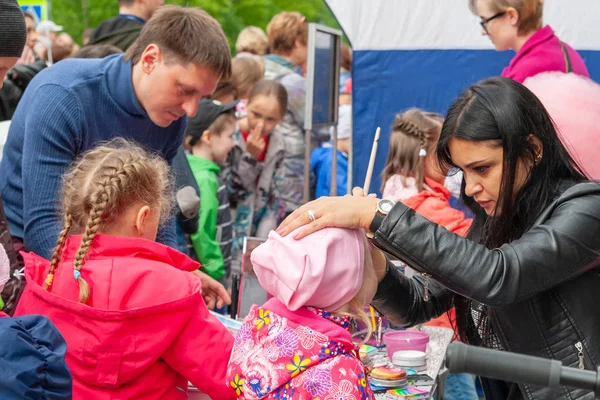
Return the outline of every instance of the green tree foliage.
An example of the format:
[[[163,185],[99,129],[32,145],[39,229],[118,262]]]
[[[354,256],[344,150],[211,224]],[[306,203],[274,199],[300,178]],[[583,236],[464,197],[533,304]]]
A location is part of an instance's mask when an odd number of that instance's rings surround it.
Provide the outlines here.
[[[166,0],[166,3],[203,8],[221,23],[232,48],[239,32],[246,26],[255,25],[265,29],[272,16],[282,11],[297,11],[305,15],[309,22],[316,22],[340,29],[338,24],[323,0]],[[101,22],[116,15],[118,11],[118,0],[51,0],[51,14],[53,21],[64,27],[66,31],[72,35],[76,42],[81,43],[83,31],[88,28],[94,28]]]

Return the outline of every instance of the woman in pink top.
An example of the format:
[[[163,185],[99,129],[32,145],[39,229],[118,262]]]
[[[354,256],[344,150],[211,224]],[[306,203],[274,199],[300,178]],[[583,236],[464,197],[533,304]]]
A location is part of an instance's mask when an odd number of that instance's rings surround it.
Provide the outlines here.
[[[572,48],[557,37],[550,26],[543,26],[543,0],[470,0],[470,7],[472,12],[481,18],[482,33],[490,38],[497,51],[512,49],[517,53],[510,63],[508,67],[503,70],[502,75],[523,84],[525,79],[543,72],[555,71],[566,72],[572,72],[589,78],[589,73],[581,56]]]

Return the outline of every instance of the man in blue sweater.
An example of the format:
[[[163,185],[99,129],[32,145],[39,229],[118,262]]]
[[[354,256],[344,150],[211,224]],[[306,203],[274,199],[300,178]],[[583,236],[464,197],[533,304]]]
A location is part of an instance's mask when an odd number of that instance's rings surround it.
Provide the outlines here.
[[[2,90],[4,79],[7,73],[15,64],[21,56],[27,39],[26,23],[22,12],[16,0],[0,0],[0,118],[2,117],[4,105]],[[10,262],[10,271],[8,276],[10,277],[14,271],[20,269],[20,265],[17,254],[14,250],[10,232],[2,203],[0,200],[0,250],[3,249],[7,255]],[[0,290],[1,295],[0,300],[0,309],[12,314],[16,305],[17,297],[12,294],[20,292],[21,285],[12,281],[6,284],[6,291]],[[0,282],[2,282],[2,277],[0,277]]]
[[[0,192],[5,205],[9,228],[14,239],[22,241],[25,249],[50,259],[61,224],[57,211],[60,206],[59,195],[62,175],[78,155],[100,143],[119,136],[135,141],[163,155],[168,162],[172,161],[184,136],[188,116],[194,116],[200,98],[213,92],[219,80],[230,73],[230,50],[220,24],[200,9],[165,6],[159,9],[142,29],[140,36],[124,55],[117,55],[95,60],[65,60],[43,71],[32,80],[18,106],[12,121],[0,168]],[[174,220],[172,220],[160,229],[159,242],[176,247]]]

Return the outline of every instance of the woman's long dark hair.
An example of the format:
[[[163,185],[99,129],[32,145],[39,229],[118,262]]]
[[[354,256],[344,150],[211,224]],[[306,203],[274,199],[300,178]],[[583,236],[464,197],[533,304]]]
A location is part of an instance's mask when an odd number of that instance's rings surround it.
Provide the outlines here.
[[[455,167],[448,148],[451,139],[456,138],[473,141],[493,141],[503,148],[503,171],[495,216],[489,218],[483,209],[470,197],[465,195],[465,182],[463,177],[461,199],[472,211],[475,218],[467,237],[491,249],[499,247],[520,237],[530,228],[538,215],[557,196],[560,183],[565,181],[580,182],[588,179],[561,142],[551,118],[539,99],[524,86],[510,79],[495,77],[477,83],[464,92],[450,108],[444,123],[437,149],[437,156],[444,171]],[[470,311],[471,304],[469,300],[456,295],[455,303],[458,329],[461,340],[476,344],[478,336],[475,331]],[[530,168],[528,178],[518,192],[513,196],[518,160]],[[543,148],[538,150],[528,137],[532,134],[539,139]],[[535,158],[541,149],[543,156],[538,163]]]

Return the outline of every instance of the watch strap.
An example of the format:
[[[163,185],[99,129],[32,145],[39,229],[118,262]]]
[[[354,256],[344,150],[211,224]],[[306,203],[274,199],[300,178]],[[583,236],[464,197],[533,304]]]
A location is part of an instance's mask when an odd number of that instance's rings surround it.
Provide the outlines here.
[[[377,212],[374,217],[370,224],[369,231],[373,234],[377,231],[383,222],[386,216],[382,214],[379,212]]]

